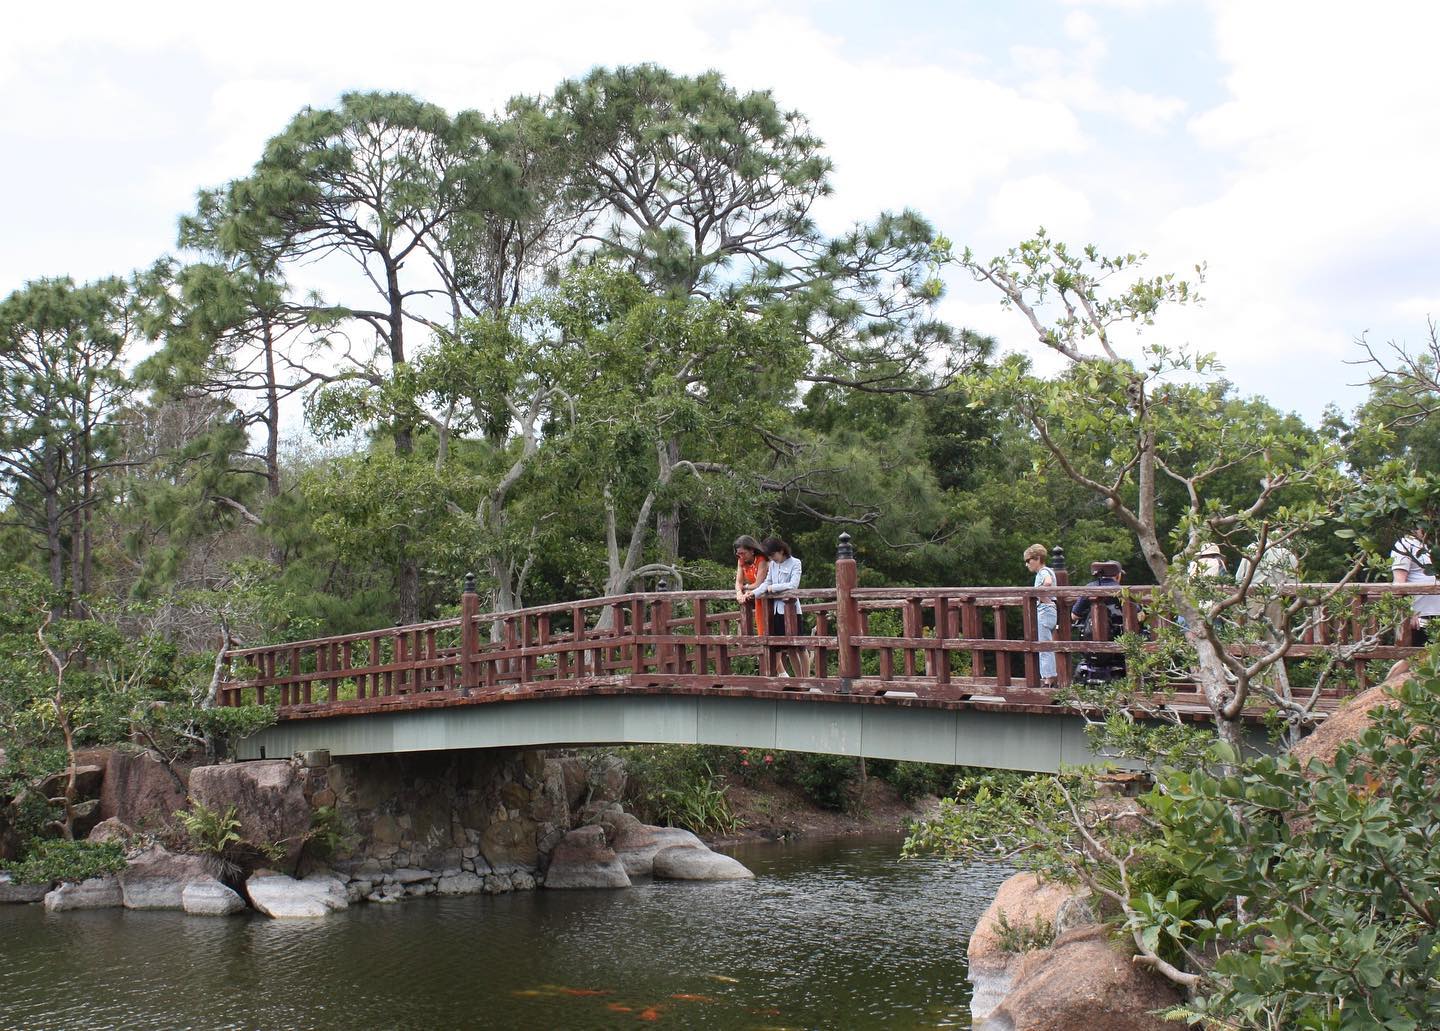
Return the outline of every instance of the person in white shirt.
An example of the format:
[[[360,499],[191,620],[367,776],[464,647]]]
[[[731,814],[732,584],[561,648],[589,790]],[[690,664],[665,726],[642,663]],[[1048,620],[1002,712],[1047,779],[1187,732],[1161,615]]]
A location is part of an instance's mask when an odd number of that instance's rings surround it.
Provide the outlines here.
[[[1412,534],[1397,541],[1391,555],[1392,576],[1395,583],[1425,584],[1432,585],[1436,583],[1435,571],[1428,547],[1426,530],[1417,529]],[[1427,623],[1440,615],[1440,595],[1418,595],[1411,598],[1413,614],[1410,621],[1413,645],[1422,646],[1428,643]]]
[[[1225,576],[1227,572],[1221,550],[1215,542],[1207,542],[1188,566],[1187,573],[1192,578],[1219,578]]]
[[[786,613],[788,605],[793,605],[799,621],[800,606],[798,602],[777,596],[799,589],[801,576],[801,561],[792,554],[789,545],[782,539],[771,537],[762,542],[762,549],[769,558],[763,579],[748,591],[742,594],[742,603],[761,596],[771,597],[770,634],[777,636],[786,636]],[[803,648],[777,648],[781,665],[780,676],[809,677],[808,654]],[[805,633],[802,622],[797,628],[797,633]],[[790,672],[785,671],[786,664],[790,666]]]

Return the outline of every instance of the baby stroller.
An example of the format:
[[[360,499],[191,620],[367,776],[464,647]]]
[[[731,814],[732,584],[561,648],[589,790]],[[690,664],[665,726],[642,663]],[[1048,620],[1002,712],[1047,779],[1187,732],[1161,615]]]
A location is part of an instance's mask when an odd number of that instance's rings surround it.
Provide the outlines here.
[[[1094,640],[1095,612],[1102,607],[1106,613],[1110,640],[1114,640],[1124,632],[1124,610],[1119,598],[1114,596],[1098,600],[1082,599],[1072,608],[1072,640]],[[1126,672],[1125,657],[1121,652],[1079,653],[1072,675],[1072,683],[1086,685],[1102,685],[1124,679]],[[1123,569],[1117,561],[1094,562],[1091,567],[1092,579],[1087,586],[1114,586],[1119,584]]]

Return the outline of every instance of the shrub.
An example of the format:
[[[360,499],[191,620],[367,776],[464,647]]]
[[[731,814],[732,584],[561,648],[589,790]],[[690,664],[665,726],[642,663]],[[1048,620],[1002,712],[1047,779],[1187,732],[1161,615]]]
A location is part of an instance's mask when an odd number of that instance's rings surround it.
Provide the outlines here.
[[[92,842],[84,840],[34,839],[27,854],[23,859],[4,867],[19,883],[42,884],[57,881],[80,881],[123,869],[126,864],[122,845],[117,842]]]
[[[1004,951],[1015,954],[1047,948],[1054,942],[1056,935],[1054,925],[1037,914],[1030,925],[1021,924],[1017,925],[1011,924],[1006,913],[1002,910],[997,913],[996,933],[999,946]]]
[[[698,833],[720,832],[728,833],[734,830],[736,821],[729,808],[728,800],[711,763],[710,750],[696,746],[643,746],[624,750],[622,754],[629,773],[627,791],[633,806],[648,820],[687,828]]]
[[[816,805],[839,811],[846,808],[850,801],[849,787],[859,774],[859,760],[849,757],[824,754],[791,753],[787,764],[793,780]]]
[[[738,824],[730,809],[724,788],[715,781],[713,776],[662,790],[656,800],[657,814],[667,825],[683,827],[700,834],[712,832],[731,834]]]
[[[314,857],[321,859],[329,858],[346,845],[348,838],[347,829],[338,809],[332,805],[317,807],[312,813],[310,829],[305,840],[305,846]]]
[[[952,768],[917,762],[899,761],[890,766],[881,768],[877,772],[894,787],[902,800],[909,803],[927,795],[937,795],[947,790],[951,784],[954,776]]]
[[[223,815],[192,799],[190,809],[177,811],[175,815],[185,828],[191,847],[196,853],[222,856],[233,850],[242,840],[240,832],[241,822],[238,818],[236,806],[230,806]]]

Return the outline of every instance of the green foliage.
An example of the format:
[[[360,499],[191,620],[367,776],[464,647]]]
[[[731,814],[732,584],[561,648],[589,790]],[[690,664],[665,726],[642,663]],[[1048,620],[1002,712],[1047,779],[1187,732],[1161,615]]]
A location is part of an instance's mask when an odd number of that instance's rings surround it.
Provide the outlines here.
[[[906,842],[907,855],[923,848],[966,859],[1002,857],[1081,883],[1110,902],[1111,919],[1143,952],[1195,979],[1190,1000],[1173,1012],[1199,1026],[1320,1029],[1417,1028],[1432,1026],[1440,961],[1440,857],[1431,840],[1440,821],[1433,771],[1440,765],[1440,674],[1431,665],[1396,690],[1395,705],[1371,711],[1372,727],[1339,749],[1332,763],[1268,756],[1243,761],[1219,742],[1189,766],[1165,768],[1129,823],[1110,821],[1085,780],[1033,777],[1001,786],[970,782]]]
[[[673,826],[685,827],[699,834],[732,832],[738,824],[730,810],[724,787],[714,772],[708,750],[694,746],[643,746],[623,750],[621,754],[625,760],[629,776],[627,791],[634,806],[648,818]]]
[[[226,742],[236,742],[275,724],[277,717],[276,703],[263,705],[256,704],[195,710],[194,715],[195,725],[204,734]]]
[[[197,853],[221,856],[230,854],[242,842],[241,826],[236,807],[232,805],[222,814],[191,798],[189,810],[178,810],[175,814],[187,833],[192,850]]]
[[[656,811],[666,824],[688,828],[698,834],[713,833],[729,834],[735,830],[738,822],[731,812],[724,787],[717,782],[707,769],[705,778],[661,790],[656,802]]]
[[[327,859],[345,847],[350,837],[346,824],[337,807],[331,805],[315,807],[311,816],[311,825],[304,843],[306,850],[318,859]]]
[[[860,761],[852,757],[817,753],[793,753],[786,753],[785,767],[790,779],[803,790],[809,799],[822,807],[835,810],[844,810],[852,804],[851,786],[859,777]]]
[[[1053,924],[1038,914],[1030,924],[1011,924],[1005,910],[999,910],[995,930],[999,947],[1007,953],[1018,954],[1048,948],[1054,941],[1056,935]]]
[[[1159,847],[1185,878],[1180,890],[1206,889],[1191,900],[1214,910],[1216,897],[1244,897],[1242,909],[1184,925],[1166,924],[1162,930],[1194,949],[1226,945],[1192,1010],[1196,1020],[1238,1019],[1260,1027],[1367,1028],[1421,1028],[1432,1024],[1440,969],[1440,858],[1431,840],[1440,818],[1433,773],[1440,761],[1440,676],[1432,666],[1395,690],[1396,705],[1371,711],[1372,725],[1357,739],[1342,745],[1332,763],[1263,758],[1226,777],[1178,771],[1165,777],[1148,803],[1165,829]]]
[[[913,824],[902,850],[907,857],[931,851],[956,861],[1012,861],[1059,879],[1072,879],[1070,865],[1081,852],[1079,835],[1069,822],[1072,803],[1081,804],[1089,796],[1089,782],[1076,776],[1026,775],[1006,771],[959,777],[952,797],[944,799],[935,817]]]
[[[901,761],[886,769],[874,770],[878,764],[872,764],[872,770],[893,786],[902,800],[910,804],[923,796],[938,795],[949,790],[955,778],[955,768],[924,763]]]
[[[61,607],[90,591],[89,539],[86,532],[103,498],[96,481],[113,456],[107,453],[116,443],[116,424],[131,389],[123,371],[129,329],[127,284],[114,277],[78,287],[70,278],[36,279],[0,301],[0,507],[6,512],[6,522],[24,528],[31,546],[43,552],[48,583]]]
[[[19,883],[42,884],[58,881],[79,881],[122,870],[126,862],[122,845],[117,842],[92,842],[83,840],[35,839],[23,859],[3,866]]]

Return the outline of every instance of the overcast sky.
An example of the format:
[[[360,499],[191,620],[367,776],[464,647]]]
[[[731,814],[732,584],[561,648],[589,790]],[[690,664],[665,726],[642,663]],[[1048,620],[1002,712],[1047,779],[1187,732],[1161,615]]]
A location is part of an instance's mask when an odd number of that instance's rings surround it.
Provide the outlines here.
[[[1356,404],[1355,337],[1420,342],[1428,315],[1440,315],[1440,192],[1433,184],[1440,175],[1440,3],[1404,3],[947,0],[899,3],[739,0],[716,2],[325,3],[296,0],[228,5],[135,2],[7,5],[0,54],[0,295],[43,275],[89,279],[139,268],[173,247],[176,221],[199,189],[245,174],[265,143],[302,105],[328,106],[346,89],[404,90],[448,108],[495,111],[514,93],[540,94],[594,66],[653,62],[691,73],[715,67],[740,89],[766,89],[808,116],[835,163],[835,195],[822,215],[831,230],[890,208],[915,207],[959,244],[991,256],[1044,226],[1055,236],[1112,251],[1147,251],[1157,272],[1209,264],[1204,307],[1163,321],[1157,336],[1218,353],[1237,386],[1314,420],[1329,401]],[[1018,349],[1028,346],[1023,324],[978,286],[953,278],[942,314]]]

